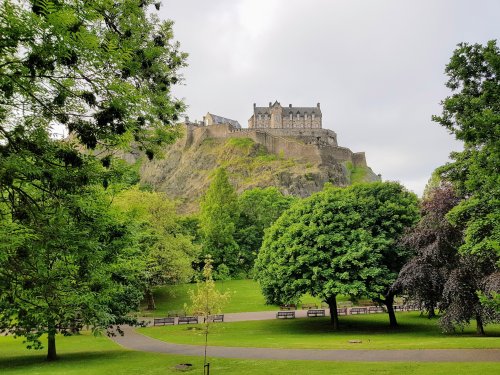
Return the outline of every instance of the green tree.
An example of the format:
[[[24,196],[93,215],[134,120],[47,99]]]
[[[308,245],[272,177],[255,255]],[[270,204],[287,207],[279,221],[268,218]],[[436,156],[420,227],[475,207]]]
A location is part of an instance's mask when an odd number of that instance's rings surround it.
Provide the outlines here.
[[[204,356],[204,366],[207,366],[207,349],[209,329],[211,320],[210,319],[210,315],[221,314],[224,306],[230,298],[229,292],[222,293],[218,291],[212,276],[213,274],[213,262],[210,256],[206,256],[204,260],[204,266],[202,274],[203,280],[198,281],[197,284],[196,290],[190,290],[189,294],[191,301],[191,305],[189,308],[190,313],[197,315],[199,317],[203,318],[204,322],[205,345]]]
[[[202,199],[200,207],[200,232],[203,256],[209,255],[212,257],[214,267],[224,264],[230,269],[233,274],[237,272],[240,266],[239,249],[234,237],[236,229],[236,224],[239,214],[237,202],[237,196],[235,191],[229,180],[225,169],[219,168],[215,173],[211,183],[205,195]]]
[[[179,81],[178,70],[183,65],[186,57],[172,39],[172,22],[161,22],[148,8],[154,2],[146,0],[109,1],[105,0],[91,1],[47,0],[19,1],[5,0],[0,3],[0,218],[3,232],[14,238],[1,248],[0,260],[5,263],[1,272],[0,305],[0,328],[21,335],[36,343],[43,332],[49,333],[49,359],[56,359],[54,326],[63,333],[69,333],[68,325],[81,319],[96,330],[124,320],[125,314],[136,306],[141,294],[135,279],[137,264],[131,261],[137,250],[128,226],[116,223],[117,218],[108,213],[110,204],[96,186],[109,186],[124,176],[110,156],[116,147],[127,148],[131,141],[151,159],[162,144],[171,140],[179,133],[173,125],[184,106],[170,96],[170,86]],[[51,138],[51,133],[64,128],[71,132],[71,141],[59,142]],[[23,291],[34,298],[32,306]],[[83,147],[100,150],[88,152]],[[38,275],[36,267],[46,272]]]
[[[464,229],[464,242],[460,249],[463,252],[486,258],[496,257],[498,263],[500,256],[500,173],[500,88],[500,51],[494,39],[485,45],[463,43],[458,45],[446,67],[446,73],[449,78],[446,85],[454,93],[442,101],[443,111],[441,116],[433,116],[433,120],[445,127],[459,140],[464,141],[464,150],[450,155],[454,161],[440,168],[440,172],[444,179],[452,182],[462,201],[446,215],[451,223]],[[496,304],[499,312],[500,304]]]
[[[145,283],[145,294],[148,304],[148,309],[152,310],[156,309],[153,293],[153,288],[160,285],[186,282],[193,275],[192,263],[197,256],[199,251],[198,247],[192,241],[192,237],[186,233],[180,222],[179,216],[176,212],[176,206],[162,193],[142,191],[135,187],[119,193],[113,201],[113,205],[125,213],[123,220],[134,224],[137,239],[144,255],[145,267],[144,279]]]
[[[3,214],[0,218],[0,232],[2,239],[0,262],[0,330],[5,333],[25,337],[29,348],[41,348],[41,335],[48,334],[48,360],[56,360],[56,334],[67,335],[78,331],[84,326],[90,326],[96,332],[107,329],[113,325],[133,322],[126,315],[137,308],[142,296],[142,264],[137,261],[139,253],[130,230],[125,224],[120,224],[109,209],[110,199],[100,188],[84,187],[78,194],[55,197],[30,192],[37,205],[37,211],[20,220],[18,212],[11,216]]]
[[[337,295],[346,295],[356,298],[367,296],[381,298],[385,296],[390,283],[387,279],[397,276],[389,263],[391,256],[397,255],[392,247],[405,225],[411,225],[415,219],[416,196],[407,192],[397,183],[373,183],[344,188],[327,187],[322,191],[294,205],[281,216],[266,232],[261,250],[256,260],[255,273],[268,303],[296,302],[303,294],[309,293],[322,299],[328,304],[334,329],[338,329],[338,320],[336,299]]]
[[[250,272],[253,267],[255,259],[261,246],[264,234],[264,230],[270,226],[277,219],[297,198],[290,196],[284,196],[276,187],[269,187],[265,188],[256,188],[245,191],[238,197],[238,203],[240,214],[235,235],[236,242],[238,243],[240,250],[240,257],[242,261],[242,267],[245,272]]]
[[[500,181],[500,107],[500,51],[495,41],[490,41],[484,46],[478,44],[470,45],[465,43],[459,44],[446,68],[449,79],[446,85],[454,93],[442,102],[443,112],[441,116],[433,116],[433,120],[445,127],[459,140],[464,141],[464,151],[452,153],[453,162],[446,165],[440,169],[441,175],[447,180],[453,182],[457,191],[464,199],[447,215],[453,223],[465,229],[464,244],[460,250],[475,254],[496,252],[500,256],[500,192],[498,188]]]

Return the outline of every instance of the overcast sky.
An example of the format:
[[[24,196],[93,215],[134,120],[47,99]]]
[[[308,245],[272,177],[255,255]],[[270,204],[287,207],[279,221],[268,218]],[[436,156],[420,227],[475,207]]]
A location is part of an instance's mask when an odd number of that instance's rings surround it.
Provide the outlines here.
[[[354,152],[365,151],[369,166],[385,180],[397,180],[420,196],[434,168],[447,162],[450,151],[463,148],[445,129],[431,121],[431,115],[440,113],[440,101],[449,95],[443,70],[456,46],[459,42],[482,43],[500,36],[500,0],[206,0],[164,0],[160,15],[175,21],[174,32],[184,51],[189,53],[189,67],[184,70],[185,84],[174,91],[176,96],[185,99],[190,120],[199,120],[208,112],[237,120],[245,127],[253,109],[253,102],[265,107],[271,101],[278,100],[282,105],[313,106],[320,102],[323,115],[323,127],[337,132],[339,145],[350,148]]]

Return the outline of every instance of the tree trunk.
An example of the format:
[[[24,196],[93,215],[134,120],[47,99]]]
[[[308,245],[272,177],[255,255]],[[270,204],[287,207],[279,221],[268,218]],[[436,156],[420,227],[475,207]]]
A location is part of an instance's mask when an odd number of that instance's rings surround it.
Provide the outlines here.
[[[49,322],[48,327],[48,345],[47,360],[49,361],[53,361],[57,359],[56,350],[56,343],[55,339],[56,333],[55,325],[53,322]]]
[[[387,309],[387,310],[389,317],[390,327],[393,328],[397,328],[398,326],[393,306],[394,300],[394,295],[392,294],[388,294],[383,301]]]
[[[436,304],[435,303],[431,303],[427,306],[428,314],[428,318],[430,319],[435,317],[436,316],[435,312],[435,308]]]
[[[146,293],[146,297],[148,306],[148,310],[154,310],[156,309],[154,297],[152,290],[149,288],[147,288]]]
[[[330,312],[331,321],[334,330],[338,330],[339,328],[339,324],[338,313],[337,308],[336,295],[333,295],[326,300],[326,302],[329,306]]]
[[[480,315],[478,313],[476,316],[476,325],[477,323],[476,331],[477,335],[481,335],[481,336],[485,335],[482,319]]]

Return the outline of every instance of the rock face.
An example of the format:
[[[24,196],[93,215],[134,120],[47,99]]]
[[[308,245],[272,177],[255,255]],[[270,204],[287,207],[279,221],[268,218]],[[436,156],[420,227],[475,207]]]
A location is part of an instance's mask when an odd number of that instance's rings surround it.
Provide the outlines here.
[[[336,146],[336,134],[328,130],[316,129],[314,134],[304,134],[274,133],[252,129],[235,129],[229,125],[198,126],[186,125],[183,137],[166,148],[164,158],[152,161],[143,161],[140,171],[142,183],[151,185],[155,190],[165,192],[170,197],[179,201],[180,210],[184,212],[192,212],[198,209],[200,199],[208,187],[213,171],[220,166],[226,168],[233,184],[238,192],[257,187],[277,186],[283,193],[304,197],[321,190],[326,181],[338,186],[345,186],[354,182],[374,181],[379,179],[366,164],[364,153],[353,154],[350,150]],[[335,136],[335,142],[330,138]]]

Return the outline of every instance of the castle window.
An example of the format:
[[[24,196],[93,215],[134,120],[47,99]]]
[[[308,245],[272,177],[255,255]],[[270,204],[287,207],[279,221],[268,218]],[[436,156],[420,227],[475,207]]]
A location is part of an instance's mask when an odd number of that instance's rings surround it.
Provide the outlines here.
[[[300,114],[298,113],[297,112],[296,118],[299,119],[300,118]]]
[[[304,114],[304,118],[306,121],[307,117],[307,113]]]
[[[290,112],[289,115],[290,120],[294,119],[293,118],[292,112]]]
[[[312,112],[312,120],[314,120],[315,116],[314,112],[313,114]]]

